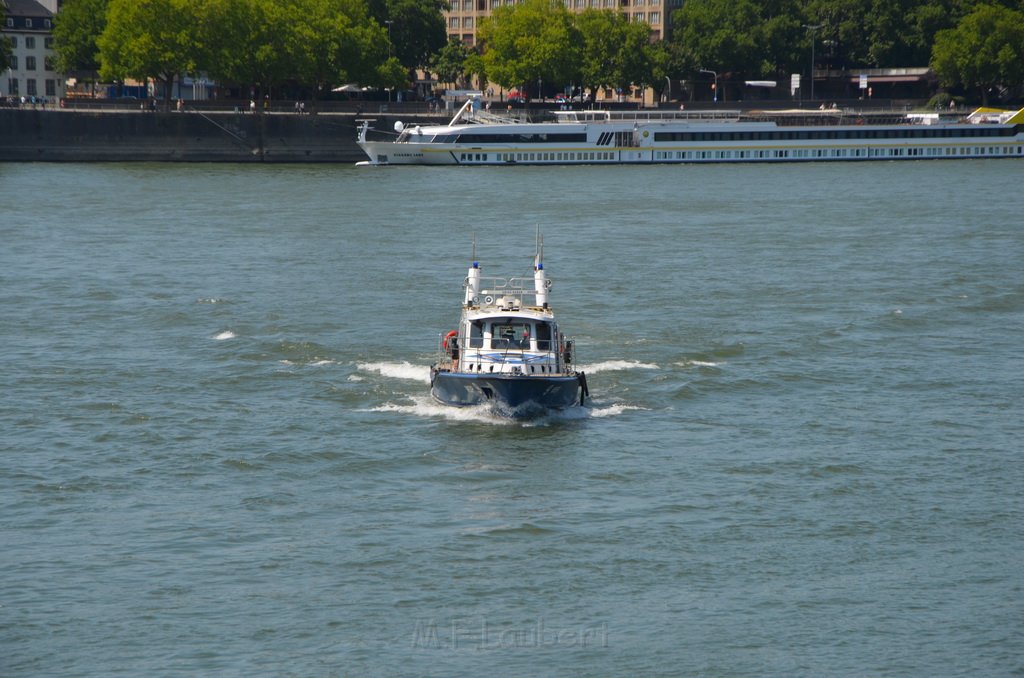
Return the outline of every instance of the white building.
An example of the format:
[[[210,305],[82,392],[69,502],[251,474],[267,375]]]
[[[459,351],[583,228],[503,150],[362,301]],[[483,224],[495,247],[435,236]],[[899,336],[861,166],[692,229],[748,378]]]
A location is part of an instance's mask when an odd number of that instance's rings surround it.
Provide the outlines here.
[[[64,96],[64,82],[62,76],[55,70],[52,32],[54,13],[37,0],[0,0],[4,7],[5,19],[0,27],[0,33],[13,43],[11,68],[0,73],[0,96],[8,97],[45,99],[52,103]],[[53,0],[45,0],[51,5],[57,5]]]

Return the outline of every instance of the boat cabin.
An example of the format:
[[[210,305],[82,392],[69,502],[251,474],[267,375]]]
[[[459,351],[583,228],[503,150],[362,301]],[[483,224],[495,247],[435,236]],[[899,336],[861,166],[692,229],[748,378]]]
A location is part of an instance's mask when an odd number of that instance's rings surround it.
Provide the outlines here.
[[[550,351],[554,347],[553,338],[557,336],[557,329],[554,323],[526,317],[494,317],[474,319],[468,322],[469,328],[467,348],[498,350],[510,350]]]

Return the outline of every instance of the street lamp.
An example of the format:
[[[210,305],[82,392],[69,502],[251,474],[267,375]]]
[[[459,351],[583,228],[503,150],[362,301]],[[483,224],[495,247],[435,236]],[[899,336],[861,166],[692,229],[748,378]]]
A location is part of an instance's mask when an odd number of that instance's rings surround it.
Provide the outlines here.
[[[699,73],[705,73],[713,75],[714,81],[713,89],[714,91],[713,98],[713,102],[717,104],[717,95],[718,91],[717,86],[717,73],[714,71],[704,69],[700,69]]]
[[[814,97],[814,52],[815,48],[814,31],[822,28],[824,24],[805,25],[802,26],[811,32],[811,52],[810,75],[810,99],[813,103]]]

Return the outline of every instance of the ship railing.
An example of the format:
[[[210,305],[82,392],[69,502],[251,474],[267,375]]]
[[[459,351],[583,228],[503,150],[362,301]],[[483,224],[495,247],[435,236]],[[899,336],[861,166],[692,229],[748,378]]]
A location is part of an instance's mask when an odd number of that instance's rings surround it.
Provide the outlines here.
[[[537,340],[537,350],[513,346],[498,346],[492,341],[491,348],[482,348],[482,339],[478,338],[467,348],[462,347],[457,342],[445,341],[445,335],[439,335],[436,365],[441,371],[470,371],[481,374],[492,373],[520,373],[526,375],[565,375],[574,373],[576,357],[574,339],[564,337],[560,340]],[[552,348],[557,349],[555,364],[530,365],[523,363],[523,356],[547,352]],[[487,354],[489,361],[485,364],[479,360],[473,360],[482,353]],[[467,365],[480,366],[480,369],[466,369]],[[499,360],[493,360],[496,353],[500,354]]]
[[[738,110],[725,110],[666,111],[662,110],[642,111],[615,111],[598,109],[596,110],[566,111],[556,111],[552,112],[559,123],[571,123],[608,122],[616,121],[621,122],[666,122],[670,121],[689,122],[734,122],[740,119],[742,112]]]
[[[535,278],[519,277],[506,278],[482,276],[479,280],[478,297],[473,304],[485,307],[495,305],[504,297],[518,298],[521,304],[530,305],[535,305],[538,293],[535,287]],[[545,285],[544,294],[549,294],[553,284],[551,278],[545,278]],[[464,283],[464,287],[470,285],[468,276]],[[534,303],[527,303],[528,299]]]

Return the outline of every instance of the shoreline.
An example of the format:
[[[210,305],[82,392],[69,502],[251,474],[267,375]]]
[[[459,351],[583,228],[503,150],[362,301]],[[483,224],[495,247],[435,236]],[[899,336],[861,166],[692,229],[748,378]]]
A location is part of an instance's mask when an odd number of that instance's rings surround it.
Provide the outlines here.
[[[188,110],[183,112],[120,110],[95,111],[52,108],[0,108],[0,162],[172,162],[283,163],[353,163],[365,160],[366,156],[356,143],[358,120],[369,119],[378,130],[390,130],[397,119],[439,120],[438,116],[403,113],[360,114],[356,112],[304,114]]]

